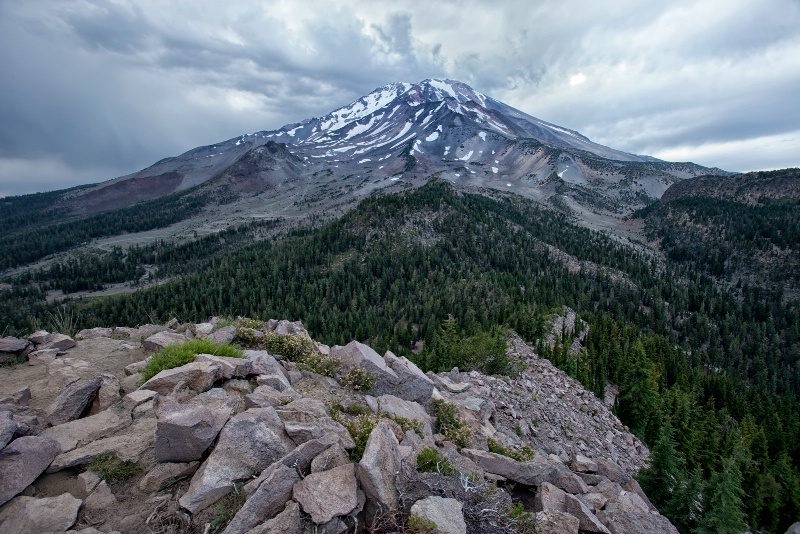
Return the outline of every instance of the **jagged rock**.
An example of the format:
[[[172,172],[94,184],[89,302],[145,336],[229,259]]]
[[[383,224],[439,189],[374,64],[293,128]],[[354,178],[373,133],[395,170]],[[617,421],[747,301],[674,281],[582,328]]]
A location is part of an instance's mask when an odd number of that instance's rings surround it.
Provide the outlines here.
[[[90,442],[86,445],[58,455],[47,469],[47,473],[54,473],[64,469],[87,464],[94,460],[97,456],[107,453],[113,453],[121,460],[125,461],[138,462],[147,450],[152,447],[155,424],[155,418],[143,418],[136,421],[126,429],[125,433],[108,437]]]
[[[613,462],[602,458],[595,459],[597,465],[596,474],[603,476],[613,482],[623,484],[632,478],[620,467],[620,466]]]
[[[138,329],[125,329],[129,330],[129,334],[132,339],[145,339],[152,336],[157,333],[168,330],[165,326],[161,325],[151,324],[141,325]],[[114,331],[119,330],[119,327]]]
[[[303,522],[300,515],[300,507],[295,501],[288,501],[283,511],[273,518],[268,520],[252,529],[246,532],[248,534],[301,534],[303,531]]]
[[[444,534],[466,534],[467,530],[463,515],[463,504],[455,499],[436,496],[432,496],[416,501],[411,508],[411,514],[416,515],[433,522],[436,526],[437,532]]]
[[[183,366],[171,369],[167,369],[160,372],[142,385],[139,389],[145,389],[155,391],[163,395],[171,393],[180,382],[185,382],[190,389],[200,393],[208,390],[218,381],[222,379],[222,371],[219,365],[208,362],[192,362]]]
[[[267,324],[267,329],[279,334],[293,334],[302,336],[309,339],[311,338],[301,322],[297,321],[291,322],[287,320],[280,320],[270,319]]]
[[[259,385],[252,393],[245,395],[245,404],[246,408],[259,407],[271,407],[276,408],[286,404],[298,398],[298,394],[291,388],[283,391],[280,391],[268,385]]]
[[[152,355],[144,360],[132,363],[126,366],[124,369],[125,374],[128,376],[144,372],[149,362],[152,358]]]
[[[310,467],[311,473],[317,473],[338,467],[350,463],[350,460],[345,450],[337,443],[336,443],[323,452],[316,456],[311,462]]]
[[[553,510],[538,511],[534,516],[534,520],[537,534],[579,534],[579,520],[576,518],[566,513]]]
[[[154,492],[163,489],[175,481],[194,475],[199,466],[199,462],[193,461],[186,463],[160,463],[155,465],[140,481],[138,486],[140,490],[146,493]]]
[[[261,374],[256,377],[256,381],[259,386],[268,386],[278,391],[282,392],[292,390],[290,382],[282,373],[272,373],[270,374]]]
[[[67,492],[56,497],[44,498],[35,498],[23,496],[15,498],[0,510],[0,531],[6,534],[25,534],[38,533],[65,532],[75,523],[82,501],[74,497]]]
[[[577,473],[578,476],[588,484],[586,485],[594,486],[602,482],[607,480],[606,478],[600,475],[584,473]]]
[[[502,476],[512,481],[531,486],[538,486],[543,482],[549,482],[569,493],[584,493],[589,490],[585,483],[578,477],[569,471],[564,465],[537,454],[532,461],[518,462],[510,458],[499,454],[473,449],[463,449],[460,453],[475,462],[486,471]]]
[[[261,487],[267,477],[272,476],[270,473],[280,465],[293,468],[303,472],[308,471],[312,460],[322,453],[330,447],[338,443],[337,437],[329,435],[321,439],[317,439],[311,440],[299,446],[271,465],[266,469],[255,479],[244,485],[244,493],[246,497],[251,498]]]
[[[597,463],[589,458],[580,454],[572,454],[570,466],[572,471],[580,473],[596,473],[598,468]]]
[[[678,530],[672,525],[666,517],[657,514],[636,512],[614,511],[610,511],[601,510],[596,516],[608,529],[613,534],[639,534],[643,533],[654,534],[678,534]]]
[[[93,339],[103,337],[111,337],[113,332],[112,328],[95,327],[97,328],[86,329],[79,331],[75,336],[75,340],[82,340]]]
[[[4,398],[0,399],[0,405],[7,405],[19,407],[23,407],[27,406],[29,399],[30,401],[31,395],[30,389],[27,385],[12,394]]]
[[[48,388],[58,391],[61,391],[73,384],[80,381],[82,376],[92,372],[92,368],[90,364],[83,360],[71,358],[58,358],[48,364]]]
[[[99,475],[91,471],[86,471],[79,474],[77,478],[80,484],[80,488],[83,494],[87,496],[92,493],[97,486],[102,480]]]
[[[207,335],[205,338],[214,343],[221,344],[223,345],[231,343],[235,339],[236,333],[236,327],[232,326],[227,326],[213,332]]]
[[[242,358],[216,356],[207,354],[198,354],[195,361],[206,361],[217,364],[221,367],[224,379],[241,378],[245,377],[251,373],[252,364],[249,360]]]
[[[650,506],[640,496],[635,493],[622,490],[619,494],[609,498],[604,506],[604,510],[609,512],[616,511],[640,513],[649,513],[651,510]]]
[[[590,492],[577,496],[588,508],[594,512],[602,509],[605,505],[608,500],[606,496],[601,493],[598,493],[590,491]]]
[[[120,385],[122,390],[127,394],[131,393],[138,390],[139,386],[144,382],[144,375],[140,373],[137,373],[130,375],[121,380]]]
[[[788,529],[785,534],[800,534],[800,522],[799,522],[792,524]]]
[[[118,505],[118,501],[106,481],[101,481],[96,486],[89,496],[84,500],[84,511],[88,513],[97,513],[112,509]]]
[[[282,365],[266,350],[244,350],[244,356],[252,363],[252,370],[253,374],[280,374],[288,379],[286,371]]]
[[[355,444],[347,429],[330,417],[324,404],[320,400],[308,398],[300,398],[276,409],[277,414],[286,423],[310,423],[316,425],[325,433],[331,433],[336,435],[345,449],[351,449],[355,447]]]
[[[7,411],[0,411],[0,450],[6,446],[11,440],[17,430],[18,426],[12,417],[11,413]]]
[[[58,333],[53,333],[48,335],[44,344],[38,347],[40,349],[54,349],[60,351],[64,351],[72,348],[76,346],[75,340],[69,336]]]
[[[263,481],[262,486],[250,497],[236,514],[222,534],[243,534],[264,520],[274,517],[285,505],[291,498],[294,485],[301,480],[296,470],[279,463],[273,468],[269,470],[269,474]]]
[[[387,422],[382,420],[372,431],[367,441],[363,456],[358,465],[357,476],[363,490],[367,498],[367,521],[370,522],[377,510],[392,511],[397,509],[399,502],[399,496],[395,480],[401,464],[401,455],[399,449],[399,443]]]
[[[144,339],[143,344],[144,349],[148,351],[157,352],[168,346],[188,341],[185,335],[174,332],[164,331],[160,331],[155,333]]]
[[[5,503],[28,487],[39,475],[45,471],[60,451],[58,443],[52,439],[36,436],[24,436],[13,441],[0,452],[0,505]]]
[[[237,404],[236,400],[224,398],[213,402],[201,402],[196,397],[188,405],[175,402],[164,402],[157,407],[157,423],[154,441],[155,454],[157,462],[189,462],[200,459],[207,449],[213,444],[221,430],[232,414]]]
[[[638,496],[641,500],[647,507],[649,511],[657,511],[656,507],[651,503],[649,499],[644,492],[638,482],[634,479],[631,479],[623,484],[622,483],[622,488],[627,491],[632,493]]]
[[[122,407],[105,410],[95,415],[75,420],[45,429],[40,435],[57,441],[63,454],[67,452],[96,440],[110,436],[131,425],[132,421],[130,410]]]
[[[386,394],[376,398],[369,395],[364,397],[369,407],[376,413],[380,411],[386,413],[391,416],[398,416],[419,421],[423,424],[426,436],[432,436],[431,423],[431,418],[423,407],[419,403],[412,401],[408,401],[393,395]]]
[[[433,393],[434,385],[433,381],[412,362],[406,358],[394,355],[391,351],[387,351],[384,357],[386,364],[398,375],[398,382],[394,384],[392,393],[406,400],[419,402],[426,405],[431,399]]]
[[[92,379],[78,382],[67,387],[55,400],[48,409],[48,413],[47,418],[51,425],[59,425],[76,419],[80,416],[93,400],[102,383],[102,378],[98,376]]]
[[[450,378],[443,374],[438,375],[433,375],[434,379],[438,384],[440,386],[448,392],[457,394],[462,393],[470,389],[472,385],[470,382],[453,382]]]
[[[50,333],[44,330],[37,330],[31,334],[27,337],[28,341],[37,345],[42,345],[47,342],[47,339]]]
[[[129,393],[122,399],[122,403],[126,410],[131,410],[145,403],[154,399],[158,394],[157,392],[150,390],[143,390],[136,390]]]
[[[32,366],[43,365],[49,365],[58,355],[59,351],[52,349],[43,349],[34,351],[28,354],[28,365]]]
[[[567,494],[565,497],[565,511],[569,514],[579,519],[579,527],[581,531],[605,534],[610,534],[608,530],[583,502],[582,502],[575,496]]]
[[[332,347],[330,357],[340,360],[346,370],[355,369],[363,369],[375,375],[377,379],[377,381],[372,391],[377,394],[389,393],[393,390],[393,386],[399,382],[399,377],[393,370],[389,368],[384,359],[370,347],[357,341],[353,341],[344,346],[336,346]]]
[[[11,337],[0,338],[0,363],[4,363],[14,361],[25,358],[29,353],[33,351],[33,345],[29,341]]]
[[[353,463],[349,463],[323,472],[310,474],[301,481],[294,485],[293,494],[293,499],[299,503],[304,512],[309,514],[315,524],[323,524],[331,521],[334,517],[348,515],[357,505],[357,491],[358,487],[355,475],[355,467]]]
[[[285,431],[296,445],[299,445],[313,439],[317,439],[324,436],[325,432],[320,426],[313,423],[307,423],[287,422],[285,425]]]
[[[283,423],[272,408],[254,408],[238,414],[229,420],[220,433],[217,444],[206,461],[193,477],[188,490],[179,500],[181,506],[193,514],[207,507],[223,497],[233,489],[233,481],[246,479],[259,472],[294,448],[294,444],[284,432]]]
[[[566,492],[547,482],[543,482],[537,489],[534,500],[534,511],[538,512],[551,510],[552,511],[563,512],[566,510],[565,505]]]
[[[120,382],[114,374],[106,373],[100,374],[101,383],[96,395],[89,410],[89,414],[92,415],[102,412],[120,401]]]

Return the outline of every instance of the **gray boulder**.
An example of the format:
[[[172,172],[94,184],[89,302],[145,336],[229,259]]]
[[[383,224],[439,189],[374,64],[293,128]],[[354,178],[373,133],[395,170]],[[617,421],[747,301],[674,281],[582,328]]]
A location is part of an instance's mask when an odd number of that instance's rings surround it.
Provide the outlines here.
[[[423,406],[416,402],[412,401],[408,401],[394,395],[386,394],[376,398],[369,395],[364,397],[369,407],[375,412],[381,411],[391,416],[396,416],[419,421],[423,426],[425,436],[432,437],[432,428],[431,418],[428,414]]]
[[[412,362],[406,358],[394,355],[391,351],[387,351],[384,357],[386,364],[398,375],[398,380],[392,389],[392,393],[406,400],[427,404],[431,399],[435,387],[433,381]]]
[[[467,530],[465,521],[463,515],[463,504],[455,499],[436,496],[432,496],[427,498],[416,501],[411,508],[411,515],[417,515],[432,522],[436,525],[437,531],[443,534],[466,534]]]
[[[249,498],[227,526],[222,534],[244,534],[263,521],[273,517],[280,512],[291,499],[294,486],[300,479],[297,470],[279,463],[274,467],[268,470],[268,475],[264,479],[262,484],[256,492]]]
[[[244,494],[249,500],[261,489],[264,482],[271,475],[271,471],[275,469],[280,465],[296,469],[302,472],[307,472],[311,464],[312,460],[338,442],[334,436],[327,436],[320,440],[314,439],[302,444],[288,453],[280,459],[261,472],[257,478],[244,485]],[[268,490],[268,486],[263,489]]]
[[[33,349],[32,343],[28,341],[12,337],[4,337],[0,339],[0,363],[5,363],[24,359]]]
[[[65,532],[75,523],[82,501],[67,493],[55,497],[45,498],[35,498],[23,496],[15,498],[0,510],[0,531],[4,534],[20,534]]]
[[[24,436],[13,441],[0,452],[0,505],[4,504],[25,489],[45,471],[60,451],[58,443],[52,439],[35,436]]]
[[[252,529],[247,532],[247,534],[302,534],[304,526],[300,513],[300,507],[295,501],[288,501],[283,511],[273,518],[268,520]]]
[[[319,525],[329,522],[335,517],[349,514],[358,504],[357,494],[358,486],[355,475],[355,467],[353,463],[349,463],[323,472],[309,474],[301,481],[295,484],[293,490],[293,499],[299,503],[304,512],[310,515],[314,523]]]
[[[109,328],[97,327],[96,328],[84,329],[78,332],[75,336],[75,340],[84,340],[105,337],[107,338],[112,336],[113,329]]]
[[[171,393],[180,382],[185,382],[189,389],[196,392],[204,392],[208,390],[218,381],[222,379],[222,371],[219,365],[208,362],[192,362],[183,366],[171,369],[163,370],[142,385],[139,389],[145,389],[155,391],[163,395]]]
[[[311,462],[310,467],[311,473],[316,473],[332,469],[350,463],[350,460],[346,451],[342,448],[340,444],[336,443],[323,452],[316,456]]]
[[[636,512],[616,511],[607,511],[603,510],[597,513],[597,517],[608,529],[613,534],[639,534],[643,533],[652,534],[678,534],[678,530],[670,522],[666,517],[657,514]]]
[[[280,391],[268,385],[261,385],[245,396],[245,408],[260,407],[270,407],[277,408],[294,400],[299,396],[292,388],[282,391]]]
[[[560,512],[565,512],[565,505],[566,493],[548,482],[543,482],[537,489],[534,500],[534,511],[538,512],[550,510]]]
[[[571,515],[579,519],[579,527],[581,531],[604,534],[610,534],[608,530],[583,502],[576,497],[569,494],[565,496],[565,511]]]
[[[54,349],[60,351],[64,351],[72,348],[76,346],[75,340],[65,334],[53,333],[48,335],[44,344],[38,347],[40,349]]]
[[[399,504],[399,495],[396,485],[396,476],[400,469],[401,457],[398,441],[387,422],[382,420],[372,431],[368,439],[363,456],[358,465],[357,476],[361,486],[367,497],[367,523],[371,522],[378,510],[389,511],[396,510]]]
[[[148,493],[159,491],[174,482],[193,475],[197,470],[199,466],[199,462],[194,461],[186,463],[160,463],[155,465],[140,481],[138,486],[141,491]]]
[[[345,370],[359,369],[363,369],[375,375],[378,380],[372,391],[376,394],[391,393],[399,381],[399,377],[387,364],[385,360],[376,352],[370,347],[357,341],[353,341],[344,346],[335,346],[331,348],[331,357],[341,361]]]
[[[288,379],[287,373],[283,366],[266,350],[245,350],[244,353],[245,357],[251,362],[252,366],[253,374],[280,374]]]
[[[148,351],[157,352],[168,346],[187,341],[187,338],[182,334],[166,331],[160,331],[145,338],[143,344],[144,349]]]
[[[236,399],[227,399],[212,403],[191,402],[187,404],[172,402],[161,403],[157,409],[157,423],[154,441],[155,454],[157,462],[189,462],[200,459],[207,449],[213,444],[222,428],[231,416],[236,406]]]
[[[102,412],[120,401],[120,382],[115,375],[108,373],[104,373],[100,375],[101,383],[99,388],[90,408],[89,413],[92,415]]]
[[[576,518],[566,513],[553,510],[538,511],[534,516],[534,520],[537,534],[579,534],[579,520]]]
[[[272,408],[255,408],[236,415],[228,421],[220,433],[217,444],[208,458],[194,476],[186,493],[179,500],[181,506],[193,514],[209,506],[233,490],[233,482],[247,479],[260,472],[294,448],[294,444],[284,432],[283,423]]]
[[[10,442],[18,428],[17,423],[13,420],[11,412],[7,411],[0,411],[0,450]]]
[[[580,454],[573,454],[571,457],[570,467],[572,471],[580,473],[597,473],[598,466],[596,462],[585,456]]]
[[[219,329],[207,335],[205,338],[214,343],[221,344],[222,345],[231,343],[235,339],[236,333],[236,327],[232,326],[228,326]]]
[[[77,419],[84,411],[94,399],[103,381],[99,376],[89,380],[82,380],[68,386],[55,400],[48,409],[47,419],[53,426],[62,424]]]
[[[562,464],[538,454],[531,461],[517,462],[511,458],[494,453],[473,449],[462,449],[461,454],[471,459],[487,472],[502,476],[512,481],[531,486],[538,486],[544,482],[549,482],[554,485],[569,493],[584,493],[588,491],[588,487],[583,480],[572,473]]]
[[[112,408],[91,416],[75,420],[45,429],[40,435],[57,441],[63,454],[67,452],[96,440],[110,436],[131,425],[132,421],[130,410],[122,406]]]
[[[252,364],[248,359],[241,358],[217,356],[208,354],[198,354],[195,361],[207,361],[219,365],[222,370],[223,377],[228,380],[234,378],[243,378],[251,374]]]

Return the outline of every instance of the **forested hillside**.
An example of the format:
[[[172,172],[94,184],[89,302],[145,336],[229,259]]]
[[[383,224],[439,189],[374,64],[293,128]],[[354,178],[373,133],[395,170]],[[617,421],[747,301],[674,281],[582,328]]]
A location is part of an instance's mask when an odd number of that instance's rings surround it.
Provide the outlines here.
[[[183,321],[199,321],[211,315],[301,319],[315,338],[330,344],[366,339],[379,351],[387,349],[409,356],[429,369],[480,367],[493,372],[514,372],[501,359],[487,364],[476,351],[452,350],[453,346],[495,346],[503,328],[510,328],[539,346],[540,352],[598,394],[603,394],[608,379],[620,387],[616,413],[653,448],[653,468],[643,473],[642,483],[659,507],[685,532],[712,525],[718,513],[737,518],[751,528],[780,533],[800,515],[800,316],[797,301],[770,298],[757,288],[743,288],[740,299],[719,288],[712,278],[689,263],[639,254],[603,235],[572,225],[567,216],[538,207],[520,197],[493,192],[493,197],[459,192],[443,181],[434,180],[422,188],[395,195],[368,198],[346,216],[317,230],[299,231],[277,242],[265,241],[207,256],[199,245],[158,245],[120,260],[164,264],[163,274],[177,278],[161,286],[125,296],[69,303],[80,327],[142,323],[176,317]],[[18,281],[3,295],[2,316],[13,318],[7,328],[13,332],[29,329],[31,317],[46,322],[48,309],[41,301],[43,286]],[[573,308],[591,326],[584,350],[573,355],[568,337],[551,348],[541,342],[546,323],[563,305]],[[723,488],[732,488],[735,499],[718,499]],[[419,355],[411,351],[421,341],[424,348]]]

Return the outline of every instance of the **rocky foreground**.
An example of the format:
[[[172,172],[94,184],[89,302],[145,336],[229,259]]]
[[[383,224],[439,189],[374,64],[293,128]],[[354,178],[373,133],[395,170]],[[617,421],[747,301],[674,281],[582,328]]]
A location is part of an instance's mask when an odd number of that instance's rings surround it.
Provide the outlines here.
[[[0,474],[0,532],[7,534],[37,532],[201,532],[205,533],[486,532],[593,533],[676,533],[676,529],[654,509],[632,476],[644,463],[649,453],[603,403],[512,335],[509,339],[509,355],[525,369],[515,378],[487,376],[476,372],[423,373],[411,361],[388,352],[383,357],[361,342],[332,347],[312,342],[301,324],[273,320],[249,330],[212,319],[209,323],[85,330],[73,337],[38,331],[26,339],[2,338],[0,346]],[[219,343],[242,342],[243,331],[250,343],[267,334],[312,345],[316,364],[326,377],[272,350],[245,350],[243,359],[200,354],[193,363],[162,371],[142,384],[147,359],[163,347],[200,336]]]

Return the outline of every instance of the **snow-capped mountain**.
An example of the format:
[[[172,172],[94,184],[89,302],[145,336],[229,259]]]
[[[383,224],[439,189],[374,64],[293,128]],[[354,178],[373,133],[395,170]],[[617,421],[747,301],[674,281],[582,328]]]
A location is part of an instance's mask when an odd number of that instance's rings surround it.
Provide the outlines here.
[[[420,184],[435,175],[457,184],[510,190],[538,200],[578,204],[592,209],[620,212],[660,196],[674,182],[687,177],[723,172],[689,163],[672,163],[616,150],[593,142],[579,133],[536,118],[482,94],[463,83],[451,80],[428,79],[418,83],[390,83],[324,116],[290,124],[276,130],[246,134],[212,145],[196,148],[174,158],[168,158],[134,174],[113,180],[81,193],[75,204],[83,213],[131,204],[130,199],[142,200],[199,186],[234,196],[264,196],[284,211],[328,206],[332,199],[355,200],[377,189]],[[138,195],[130,194],[134,182]],[[91,199],[102,200],[102,207]]]

